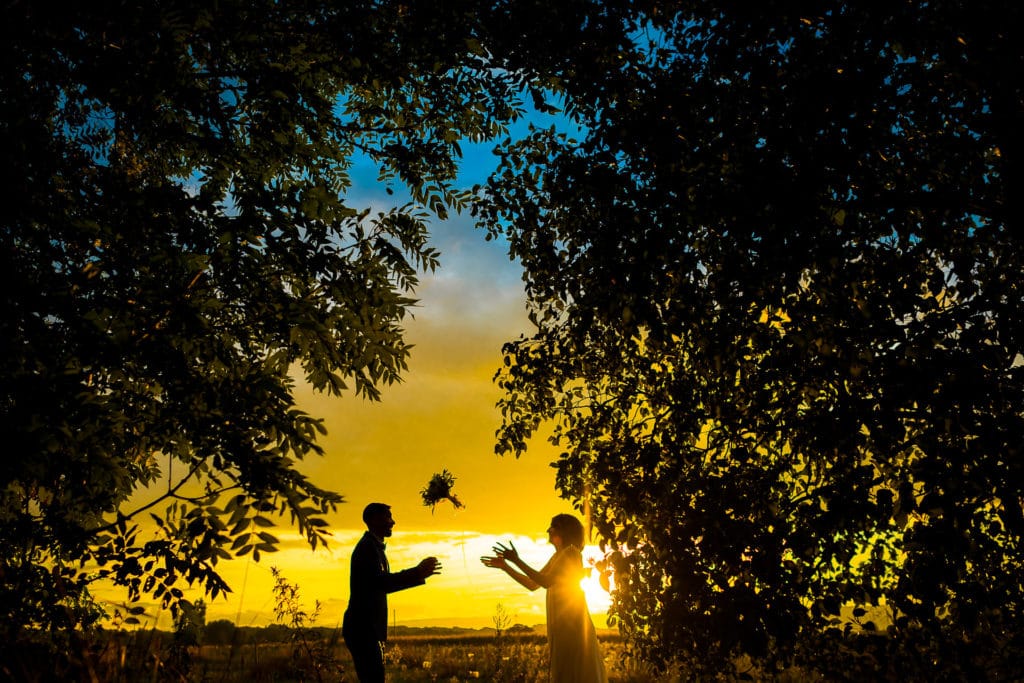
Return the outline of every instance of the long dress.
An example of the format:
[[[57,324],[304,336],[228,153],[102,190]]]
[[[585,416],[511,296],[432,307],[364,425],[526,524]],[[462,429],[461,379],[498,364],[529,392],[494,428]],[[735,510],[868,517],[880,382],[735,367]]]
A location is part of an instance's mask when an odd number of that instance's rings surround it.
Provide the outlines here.
[[[584,575],[581,550],[573,546],[568,546],[556,552],[540,571],[546,590],[547,631],[550,653],[550,683],[606,683],[607,679],[601,651],[580,582]]]

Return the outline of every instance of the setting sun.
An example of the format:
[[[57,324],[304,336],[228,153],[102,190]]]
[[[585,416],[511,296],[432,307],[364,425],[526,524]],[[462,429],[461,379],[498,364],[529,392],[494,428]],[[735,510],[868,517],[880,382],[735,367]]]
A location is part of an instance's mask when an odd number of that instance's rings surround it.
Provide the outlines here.
[[[585,595],[589,610],[592,614],[605,616],[611,603],[611,594],[600,584],[599,570],[592,565],[602,557],[599,549],[589,545],[583,549],[584,564],[589,570],[580,583]]]
[[[607,610],[611,603],[611,595],[600,584],[597,575],[593,573],[582,579],[580,584],[584,591],[588,608],[592,614],[597,613],[604,614]]]

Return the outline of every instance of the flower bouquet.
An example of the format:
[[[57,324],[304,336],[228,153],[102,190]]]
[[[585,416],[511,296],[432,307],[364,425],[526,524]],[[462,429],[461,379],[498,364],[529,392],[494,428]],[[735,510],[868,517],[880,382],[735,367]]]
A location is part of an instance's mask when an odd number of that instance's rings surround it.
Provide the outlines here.
[[[455,481],[455,477],[446,469],[438,474],[434,474],[426,486],[421,492],[424,505],[431,507],[433,513],[435,505],[444,500],[449,500],[456,509],[466,507],[451,490]]]

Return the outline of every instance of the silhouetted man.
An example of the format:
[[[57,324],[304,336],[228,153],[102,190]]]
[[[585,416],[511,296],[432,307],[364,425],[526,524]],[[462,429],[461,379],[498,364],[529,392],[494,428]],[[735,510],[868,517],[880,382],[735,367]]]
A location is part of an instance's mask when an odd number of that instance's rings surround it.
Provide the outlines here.
[[[424,584],[427,577],[440,573],[440,564],[435,557],[425,558],[415,567],[391,574],[385,552],[384,539],[391,536],[395,523],[388,505],[381,503],[371,503],[364,509],[362,518],[368,529],[354,548],[351,560],[349,604],[344,616],[342,633],[346,645],[352,655],[358,679],[362,683],[383,683],[385,679],[383,656],[383,646],[387,639],[387,594],[393,592]]]

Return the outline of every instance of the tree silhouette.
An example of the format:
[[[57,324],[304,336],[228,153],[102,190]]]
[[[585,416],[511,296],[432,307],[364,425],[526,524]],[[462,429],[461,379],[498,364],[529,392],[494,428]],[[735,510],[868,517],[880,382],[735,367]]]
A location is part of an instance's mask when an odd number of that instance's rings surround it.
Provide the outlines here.
[[[1020,222],[1023,96],[1018,7],[998,2],[906,2],[887,5],[681,2],[638,5],[632,43],[615,62],[582,64],[558,73],[583,133],[578,142],[548,130],[502,146],[503,165],[488,182],[476,214],[524,265],[535,333],[508,344],[498,382],[505,392],[498,452],[519,454],[542,421],[553,421],[560,491],[591,508],[616,570],[613,612],[623,630],[656,661],[687,657],[698,671],[719,672],[743,652],[768,668],[793,664],[831,676],[927,676],[938,670],[956,680],[998,678],[1020,668],[1023,596],[1020,580],[1024,373]]]
[[[0,138],[8,171],[0,232],[0,269],[4,282],[0,318],[0,413],[5,441],[0,477],[0,621],[5,643],[26,626],[72,627],[98,619],[87,588],[99,577],[125,587],[131,601],[147,595],[176,611],[182,598],[181,582],[200,585],[212,599],[230,589],[216,572],[220,559],[275,551],[278,542],[269,529],[284,515],[314,547],[324,541],[325,515],[343,499],[298,472],[295,461],[320,453],[321,420],[296,409],[292,390],[298,377],[327,394],[350,392],[373,400],[405,370],[409,350],[401,328],[421,272],[436,268],[439,254],[429,244],[428,221],[465,207],[469,195],[453,186],[461,142],[493,139],[521,114],[526,76],[490,65],[479,40],[507,20],[500,8],[475,16],[459,3],[235,1],[211,3],[186,0],[156,7],[85,2],[55,11],[44,3],[11,2],[4,11]],[[346,199],[356,161],[374,163],[387,190],[405,198],[395,207],[372,210]]]

